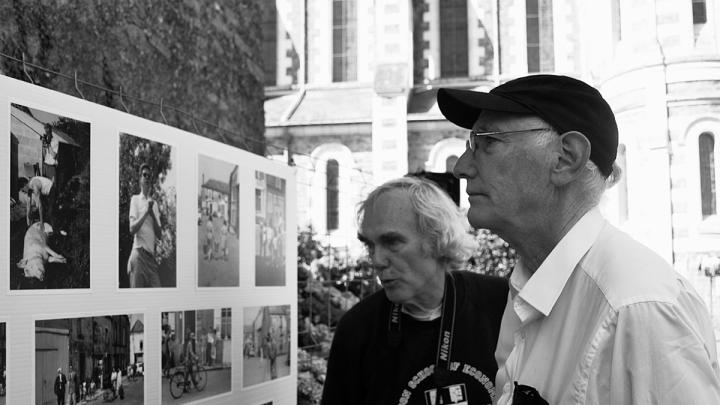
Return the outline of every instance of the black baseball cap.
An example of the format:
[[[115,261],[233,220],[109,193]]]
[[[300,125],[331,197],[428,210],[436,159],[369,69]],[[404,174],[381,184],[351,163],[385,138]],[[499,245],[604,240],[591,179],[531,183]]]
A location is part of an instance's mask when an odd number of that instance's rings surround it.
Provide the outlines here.
[[[606,177],[610,175],[617,154],[618,138],[617,124],[612,110],[599,91],[582,81],[570,77],[558,75],[531,75],[509,81],[487,92],[442,88],[438,89],[437,98],[439,109],[447,119],[460,127],[471,129],[482,110],[516,113],[528,113],[540,117],[560,133],[571,131],[578,131],[585,135],[591,144],[590,160],[594,162]]]

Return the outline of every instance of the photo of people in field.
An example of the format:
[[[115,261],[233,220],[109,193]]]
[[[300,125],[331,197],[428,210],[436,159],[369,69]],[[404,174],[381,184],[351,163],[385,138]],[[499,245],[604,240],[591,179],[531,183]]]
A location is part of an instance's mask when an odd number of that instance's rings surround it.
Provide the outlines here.
[[[238,166],[224,161],[205,156],[199,154],[198,161],[198,221],[197,225],[198,233],[198,287],[239,287],[239,238],[238,234],[239,214],[239,197]]]

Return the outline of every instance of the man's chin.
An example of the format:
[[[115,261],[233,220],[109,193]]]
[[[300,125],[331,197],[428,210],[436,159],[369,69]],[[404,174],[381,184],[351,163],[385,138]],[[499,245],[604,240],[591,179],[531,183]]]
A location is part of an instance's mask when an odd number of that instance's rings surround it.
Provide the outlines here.
[[[491,229],[494,224],[494,222],[491,217],[487,212],[483,212],[478,209],[474,209],[471,207],[468,211],[467,217],[470,225],[477,229],[483,228],[486,229]]]

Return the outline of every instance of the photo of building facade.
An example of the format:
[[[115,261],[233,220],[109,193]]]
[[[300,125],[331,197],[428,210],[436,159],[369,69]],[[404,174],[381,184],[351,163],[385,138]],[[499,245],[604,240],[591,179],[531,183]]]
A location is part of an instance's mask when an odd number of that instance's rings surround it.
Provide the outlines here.
[[[107,392],[118,392],[113,380],[113,373],[123,373],[122,384],[126,403],[142,404],[144,396],[143,378],[129,380],[127,371],[137,367],[137,359],[143,359],[133,349],[131,340],[143,339],[131,331],[132,327],[142,323],[143,315],[117,315],[41,320],[35,321],[35,404],[56,404],[58,395],[54,385],[59,374],[63,374],[67,380],[64,392],[68,402],[70,395],[75,395],[76,401],[100,398]],[[131,318],[136,322],[131,326]]]

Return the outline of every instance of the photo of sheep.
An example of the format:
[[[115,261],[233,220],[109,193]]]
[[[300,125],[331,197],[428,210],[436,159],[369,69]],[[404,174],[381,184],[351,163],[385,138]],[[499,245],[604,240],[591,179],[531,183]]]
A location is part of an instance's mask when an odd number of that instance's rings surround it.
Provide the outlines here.
[[[10,161],[10,290],[72,289],[88,289],[90,285],[90,124],[45,111],[17,104],[11,104]]]

